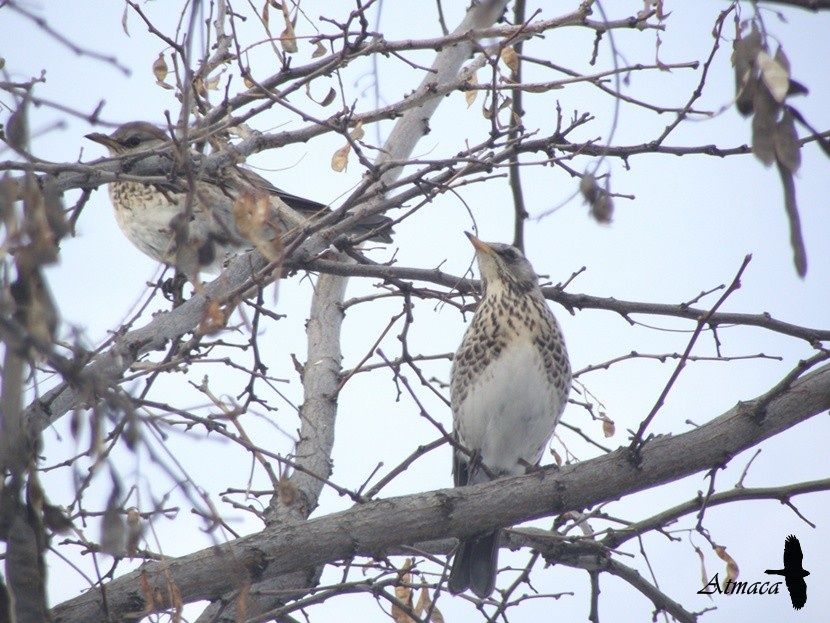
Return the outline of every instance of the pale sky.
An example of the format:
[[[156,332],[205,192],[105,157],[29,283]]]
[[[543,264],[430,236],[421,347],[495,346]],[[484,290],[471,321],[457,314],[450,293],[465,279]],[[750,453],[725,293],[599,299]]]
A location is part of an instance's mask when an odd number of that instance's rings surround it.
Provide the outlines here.
[[[827,329],[830,250],[828,231],[828,161],[815,144],[807,144],[796,184],[810,269],[804,281],[795,275],[778,175],[753,157],[633,156],[628,171],[612,160],[612,189],[635,199],[617,199],[613,224],[600,227],[578,198],[526,229],[526,251],[536,270],[556,284],[585,266],[568,291],[658,303],[679,303],[732,279],[746,253],[754,255],[740,288],[722,310],[769,314],[795,324]],[[122,3],[110,1],[73,1],[27,4],[67,38],[114,57],[133,71],[129,78],[106,63],[75,55],[12,11],[0,12],[0,37],[7,70],[15,81],[47,71],[36,95],[87,113],[105,98],[101,118],[115,123],[135,119],[162,122],[164,109],[178,111],[170,92],[155,86],[151,66],[162,47],[131,14],[128,39],[121,30]],[[661,588],[691,611],[717,606],[700,621],[819,621],[830,608],[830,570],[819,562],[830,557],[830,496],[818,494],[795,499],[800,511],[819,526],[814,531],[778,501],[749,502],[709,509],[706,523],[714,540],[726,546],[741,568],[741,580],[764,579],[763,569],[779,566],[786,534],[800,537],[810,575],[807,608],[795,614],[786,597],[699,597],[700,566],[684,532],[678,544],[652,534],[643,539]],[[81,331],[89,347],[99,343],[128,313],[160,268],[121,237],[103,188],[94,193],[78,223],[78,236],[62,243],[60,264],[48,273],[63,319],[62,336]],[[720,329],[724,355],[768,354],[784,359],[689,363],[650,431],[676,434],[688,430],[686,419],[701,424],[768,389],[813,350],[805,343],[760,329]],[[381,461],[387,470],[437,434],[405,394],[399,402],[388,370],[352,378],[341,396],[334,456],[336,483],[357,488]],[[632,327],[615,313],[593,310],[570,312],[551,304],[563,327],[574,370],[628,353],[682,353],[694,324],[671,318],[637,316],[646,326]],[[396,255],[398,264],[464,274],[473,257],[462,231],[472,226],[465,204],[448,192],[397,228],[395,245],[371,251],[377,261]],[[826,63],[830,55],[830,17],[770,5],[786,16],[786,23],[765,9],[766,28],[784,45],[794,76],[812,91],[792,102],[818,129],[830,128],[830,93]],[[345,174],[331,171],[330,158],[343,139],[328,136],[253,158],[259,172],[288,191],[334,205],[359,181],[362,170],[354,160]],[[648,412],[673,369],[672,361],[634,360],[580,378],[616,423],[616,436],[603,442],[615,449]],[[765,443],[744,485],[770,486],[826,477],[830,421],[822,414]],[[199,432],[169,437],[166,445],[242,534],[257,531],[259,525],[218,500],[218,492],[247,484],[251,457]],[[296,406],[303,396],[290,355],[305,359],[304,323],[311,295],[310,280],[296,276],[281,283],[274,309],[286,319],[264,324],[268,373],[291,381],[278,387]],[[145,508],[172,490],[169,506],[182,506],[177,518],[153,524],[165,555],[178,556],[210,544],[172,484],[142,452],[138,458],[124,450],[114,456],[125,485],[139,484]],[[665,64],[705,59],[712,44],[711,25],[727,2],[666,3],[669,16],[658,53]],[[565,118],[589,111],[597,118],[574,134],[572,141],[608,136],[612,100],[591,86],[574,86],[525,99],[529,120],[549,134],[555,126],[557,101]],[[443,102],[413,156],[444,158],[485,136],[490,123],[480,113],[482,96],[469,110],[462,94],[453,94]],[[586,620],[589,602],[588,574],[556,566],[536,572],[539,590],[575,593],[560,599],[530,600],[510,612],[511,621]],[[82,136],[102,129],[44,106],[31,112],[35,155],[55,161],[95,160],[104,152]],[[511,241],[513,203],[505,177],[461,190],[484,240]],[[410,347],[422,354],[455,351],[466,322],[452,307],[419,302],[410,332]],[[588,66],[594,35],[578,29],[560,29],[527,45],[525,52],[585,73],[612,67],[606,38],[595,67]],[[731,108],[717,117],[680,126],[667,144],[732,147],[749,142],[750,123]],[[349,308],[344,325],[344,369],[359,362],[401,302]],[[708,485],[701,474],[608,505],[607,513],[636,521],[694,496]],[[244,389],[245,376],[196,365],[188,374],[167,375],[150,394],[183,408],[205,404],[187,383],[212,372],[213,390],[231,397]],[[668,106],[682,106],[699,78],[698,71],[634,72],[624,93]],[[440,35],[433,3],[384,2],[380,28],[389,40]],[[605,574],[601,581],[600,620],[624,623],[650,620],[653,605],[631,587]],[[443,447],[418,461],[383,492],[391,496],[451,486],[450,449]],[[292,407],[274,394],[267,397],[278,411],[244,417],[248,432],[275,451],[290,452],[297,425]],[[571,195],[575,183],[559,169],[528,167],[523,172],[528,210],[537,215]],[[715,111],[728,106],[734,92],[730,41],[723,41],[696,109]],[[348,595],[309,610],[312,621],[389,621],[371,597]],[[674,117],[623,107],[614,141],[617,146],[646,142],[656,137]],[[381,96],[394,102],[420,81],[421,73],[402,62],[381,64]],[[654,63],[654,32],[615,31],[616,42],[627,63]],[[79,593],[86,584],[69,566],[50,558],[50,601],[54,605]],[[45,433],[45,465],[56,464],[76,451],[64,421]],[[46,475],[47,494],[57,503],[71,501],[74,487],[68,470]],[[438,604],[448,622],[480,617],[465,599],[443,595]],[[368,62],[345,73],[342,83],[355,99],[370,82]],[[717,478],[718,491],[731,489],[754,450],[736,457]],[[298,126],[285,112],[259,116],[251,125],[262,132]],[[563,419],[599,437],[600,426],[572,404]],[[349,507],[350,502],[325,489],[315,516]],[[419,390],[430,413],[450,428],[452,414],[439,400]],[[558,433],[580,460],[595,457],[595,452],[562,427]],[[164,3],[144,3],[143,7],[165,28],[177,18]],[[99,495],[102,508],[111,482],[104,470],[95,477],[87,506]],[[636,543],[628,543],[622,561],[650,577]],[[335,3],[305,1],[302,6],[309,18],[332,13]],[[351,280],[347,298],[376,292],[371,280]],[[448,361],[423,365],[425,376],[449,380]],[[705,550],[709,575],[724,567],[699,536],[691,540]],[[293,102],[319,116],[331,114],[299,94]],[[389,357],[400,354],[393,330],[381,345]],[[500,564],[521,564],[528,554],[502,552]],[[695,355],[713,355],[710,335],[699,340]],[[458,23],[462,7],[445,7],[448,24]],[[373,108],[371,92],[356,100],[358,111]],[[637,11],[642,2],[614,3],[614,10]],[[544,4],[543,18],[555,16],[544,2],[531,2],[527,14]],[[306,62],[314,48],[302,45],[296,62]],[[421,52],[410,57],[428,66],[433,53]],[[275,71],[274,64],[252,69],[260,77]],[[314,33],[307,21],[299,21],[298,35]],[[268,486],[257,471],[254,488]],[[673,527],[693,527],[693,516]],[[89,571],[88,558],[72,560]],[[138,324],[149,322],[151,307]]]

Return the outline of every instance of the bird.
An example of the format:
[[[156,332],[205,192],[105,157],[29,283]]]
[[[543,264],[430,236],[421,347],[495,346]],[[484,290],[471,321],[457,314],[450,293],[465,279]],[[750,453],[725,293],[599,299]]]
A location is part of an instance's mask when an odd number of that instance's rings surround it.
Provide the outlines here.
[[[175,267],[193,281],[201,271],[217,272],[225,259],[241,251],[255,246],[262,249],[280,233],[328,212],[328,208],[320,203],[282,191],[251,170],[233,165],[214,176],[196,176],[191,207],[187,207],[189,185],[183,174],[168,183],[145,183],[126,180],[110,182],[109,193],[118,225],[129,241],[137,248],[152,259]],[[113,157],[151,155],[165,149],[170,143],[170,136],[158,126],[144,121],[132,121],[118,127],[110,134],[96,133],[86,134],[87,139],[105,146]],[[384,216],[369,216],[359,222],[355,230],[361,233],[377,230],[372,240],[390,242],[389,218]]]
[[[450,389],[454,439],[453,475],[455,487],[480,484],[496,478],[523,474],[537,466],[566,404],[571,382],[571,368],[561,329],[545,300],[534,269],[520,250],[507,244],[480,241],[474,234],[466,233],[474,249],[484,288],[483,295],[452,362]],[[457,594],[469,589],[482,600],[492,593],[496,581],[499,529],[463,539],[455,553],[448,581],[449,592]]]
[[[785,539],[784,552],[784,568],[776,570],[766,570],[765,574],[784,576],[786,584],[794,610],[799,610],[806,604],[807,596],[807,587],[804,578],[810,575],[809,571],[805,570],[802,565],[803,555],[798,537],[790,535]]]

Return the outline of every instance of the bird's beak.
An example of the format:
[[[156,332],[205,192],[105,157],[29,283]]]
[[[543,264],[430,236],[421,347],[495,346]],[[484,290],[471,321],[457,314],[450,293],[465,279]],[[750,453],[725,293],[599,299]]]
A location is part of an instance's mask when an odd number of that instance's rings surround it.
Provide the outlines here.
[[[105,134],[99,133],[91,133],[86,135],[85,134],[85,138],[97,143],[101,144],[112,150],[116,150],[121,146],[109,136]]]
[[[493,254],[493,249],[489,245],[482,241],[474,235],[469,232],[464,232],[477,252],[482,252],[488,254]]]

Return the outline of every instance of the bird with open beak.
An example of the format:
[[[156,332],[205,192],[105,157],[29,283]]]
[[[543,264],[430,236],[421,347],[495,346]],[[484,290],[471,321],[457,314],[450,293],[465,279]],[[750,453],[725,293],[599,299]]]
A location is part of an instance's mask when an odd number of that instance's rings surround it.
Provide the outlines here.
[[[474,248],[485,291],[453,360],[450,389],[455,439],[465,451],[454,449],[453,473],[455,486],[476,485],[499,477],[523,474],[538,464],[566,404],[571,381],[570,363],[561,330],[544,297],[532,266],[519,249],[505,244],[484,242],[466,233]],[[483,600],[492,592],[496,581],[499,529],[464,538],[455,554],[448,582],[449,591],[456,594],[469,589]]]

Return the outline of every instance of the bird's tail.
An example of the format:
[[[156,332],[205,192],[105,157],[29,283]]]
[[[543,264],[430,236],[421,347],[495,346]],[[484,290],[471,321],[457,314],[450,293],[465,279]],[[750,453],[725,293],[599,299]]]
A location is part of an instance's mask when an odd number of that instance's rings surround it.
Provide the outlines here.
[[[451,593],[459,594],[468,588],[481,599],[487,598],[494,589],[497,570],[498,542],[499,530],[490,532],[482,534],[465,541],[462,541],[455,555],[448,581],[448,587]]]

